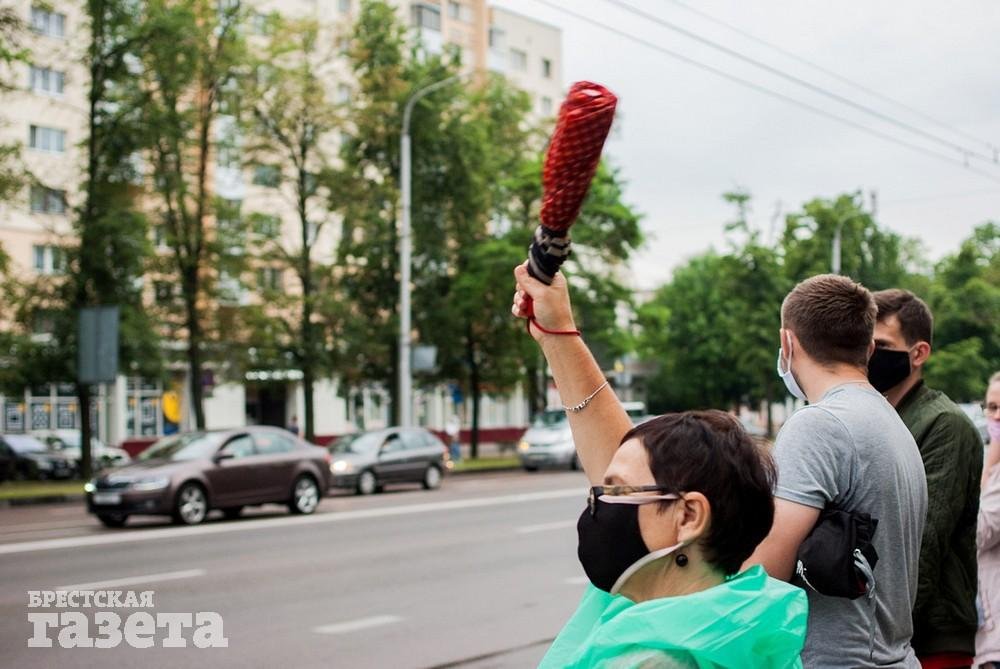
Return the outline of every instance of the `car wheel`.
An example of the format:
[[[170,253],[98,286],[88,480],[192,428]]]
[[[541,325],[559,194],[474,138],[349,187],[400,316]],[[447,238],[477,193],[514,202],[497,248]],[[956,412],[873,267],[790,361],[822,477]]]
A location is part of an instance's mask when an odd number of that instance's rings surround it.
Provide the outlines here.
[[[361,495],[369,495],[378,491],[379,485],[377,480],[373,472],[369,470],[365,470],[359,475],[357,483],[357,493]]]
[[[528,465],[524,465],[524,470],[528,472],[534,472],[538,471],[538,467],[536,466]]]
[[[208,511],[208,501],[204,490],[198,483],[190,482],[183,485],[178,492],[176,497],[173,516],[175,522],[188,525],[197,525],[204,521]]]
[[[314,479],[310,476],[306,475],[301,475],[295,482],[293,486],[293,494],[289,506],[292,513],[307,515],[313,513],[319,504],[319,489]]]
[[[581,469],[580,462],[578,456],[574,455],[571,459],[569,469],[572,471],[577,471]]]
[[[225,518],[229,520],[234,520],[240,517],[242,512],[243,508],[242,506],[237,506],[233,507],[227,507],[222,510]]]
[[[118,513],[109,513],[107,514],[98,514],[97,516],[100,522],[105,526],[111,528],[119,528],[124,526],[128,517],[126,514]]]
[[[436,465],[431,465],[425,470],[422,482],[424,489],[431,490],[436,490],[441,486],[442,478],[441,470]]]

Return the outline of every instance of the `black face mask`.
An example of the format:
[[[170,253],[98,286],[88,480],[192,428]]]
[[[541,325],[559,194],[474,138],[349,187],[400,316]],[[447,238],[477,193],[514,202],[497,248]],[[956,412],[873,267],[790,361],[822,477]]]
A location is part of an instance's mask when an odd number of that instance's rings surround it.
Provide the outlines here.
[[[636,562],[650,553],[641,536],[639,525],[639,505],[601,502],[598,498],[595,516],[588,509],[584,510],[578,522],[578,557],[587,576],[597,588],[609,593],[624,572]]]
[[[873,387],[880,392],[886,392],[900,383],[910,375],[911,371],[909,352],[905,350],[901,351],[884,348],[876,348],[868,363],[868,374],[869,380]]]

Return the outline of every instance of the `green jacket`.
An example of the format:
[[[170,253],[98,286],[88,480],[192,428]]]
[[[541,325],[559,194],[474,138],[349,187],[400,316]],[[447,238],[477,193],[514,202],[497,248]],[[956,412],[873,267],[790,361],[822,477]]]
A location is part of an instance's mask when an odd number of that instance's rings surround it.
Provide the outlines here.
[[[976,529],[984,451],[979,433],[964,412],[943,393],[930,389],[921,381],[898,403],[897,412],[914,437],[922,457],[927,478],[928,508],[920,555],[917,599],[913,613],[914,632],[911,643],[918,656],[949,652],[974,655],[977,620],[975,601],[977,590]]]
[[[805,640],[808,604],[804,590],[768,577],[761,566],[754,566],[714,587],[688,595],[660,598],[637,604],[621,595],[611,595],[592,586],[588,587],[576,612],[560,633],[540,664],[538,669],[738,669],[798,669],[802,666],[799,656]]]

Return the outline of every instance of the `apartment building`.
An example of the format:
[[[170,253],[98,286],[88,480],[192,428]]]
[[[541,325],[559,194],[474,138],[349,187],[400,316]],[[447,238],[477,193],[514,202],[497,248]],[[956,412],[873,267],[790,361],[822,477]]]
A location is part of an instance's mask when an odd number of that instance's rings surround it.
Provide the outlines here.
[[[20,272],[51,274],[62,270],[57,246],[70,234],[69,209],[77,202],[82,156],[78,145],[85,135],[87,80],[81,57],[87,38],[81,1],[17,0],[13,6],[30,26],[31,65],[19,66],[12,74],[20,90],[4,95],[0,111],[0,141],[24,143],[26,162],[42,182],[14,202],[0,205],[0,241]],[[428,51],[438,51],[451,44],[460,47],[467,70],[491,70],[505,74],[532,96],[536,118],[553,116],[563,95],[560,30],[487,4],[485,0],[392,0],[401,16]],[[168,383],[124,376],[102,390],[93,410],[99,436],[112,443],[153,437],[191,427],[184,368],[178,366]],[[213,373],[206,376],[205,416],[209,428],[258,423],[285,425],[295,416],[301,421],[305,405],[298,370],[250,369],[241,382],[215,382]],[[232,155],[222,152],[211,171],[215,193],[238,212],[266,215],[286,236],[295,236],[299,225],[281,184],[265,169],[244,169]],[[337,379],[324,379],[315,385],[316,435],[332,435],[384,425],[388,419],[388,389],[375,387],[340,389]],[[79,426],[72,385],[53,380],[51,385],[26,390],[23,397],[0,397],[0,432]],[[359,0],[244,0],[253,10],[248,37],[263,31],[267,14],[317,17],[331,40],[342,39],[358,9]],[[416,390],[414,416],[422,424],[439,429],[456,409],[457,394],[446,387]],[[525,403],[519,392],[508,398],[483,398],[480,415],[484,427],[523,425],[527,420]],[[345,59],[329,69],[330,90],[338,102],[350,102],[350,72]],[[259,267],[260,280],[273,288],[294,291],[297,281],[277,267]],[[312,248],[319,257],[333,255],[337,242],[332,224]],[[151,300],[163,298],[172,288],[167,281],[150,282]],[[228,298],[238,303],[253,299],[234,281]],[[214,131],[219,141],[233,129],[224,116]],[[153,225],[154,246],[167,252]]]

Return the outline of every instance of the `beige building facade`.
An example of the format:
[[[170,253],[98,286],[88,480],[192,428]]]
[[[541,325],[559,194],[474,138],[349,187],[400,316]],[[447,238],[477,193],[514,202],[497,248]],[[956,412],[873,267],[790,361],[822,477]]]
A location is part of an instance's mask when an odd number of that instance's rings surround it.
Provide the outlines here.
[[[0,143],[22,142],[26,164],[39,181],[11,203],[0,203],[0,242],[18,270],[26,275],[61,272],[59,247],[71,233],[71,208],[77,203],[83,156],[79,145],[86,135],[87,72],[80,62],[88,38],[81,0],[17,0],[13,6],[30,28],[26,44],[31,50],[31,64],[20,64],[7,73],[18,89],[0,95]],[[484,0],[392,0],[401,17],[429,52],[439,52],[447,45],[458,45],[468,72],[490,70],[507,76],[532,96],[534,117],[542,120],[556,113],[563,92],[560,30],[488,5]],[[149,438],[192,426],[181,369],[169,384],[124,376],[101,391],[95,414],[99,436],[110,443]],[[249,370],[242,382],[212,386],[204,409],[209,428],[258,423],[284,424],[303,415],[304,403],[298,371]],[[287,188],[260,171],[244,169],[230,154],[213,166],[214,191],[242,212],[269,215],[287,239],[296,239],[299,231]],[[388,390],[382,387],[340,389],[336,379],[325,379],[315,386],[316,434],[332,435],[385,425],[388,419]],[[0,432],[79,426],[72,386],[55,379],[48,386],[28,389],[22,397],[0,397]],[[247,34],[250,39],[269,13],[318,19],[332,42],[342,40],[357,12],[360,0],[249,0],[253,14]],[[467,413],[447,388],[424,389],[415,392],[414,418],[420,423],[439,430],[453,412]],[[480,413],[483,427],[510,427],[527,423],[526,403],[518,392],[510,398],[484,398]],[[330,94],[336,102],[349,104],[352,84],[346,59],[340,58],[329,66]],[[292,293],[298,286],[292,274],[263,266],[254,272],[256,279]],[[318,257],[331,257],[336,248],[336,225],[328,225],[313,247]],[[254,279],[233,283],[230,299],[238,303],[253,302]],[[231,131],[232,121],[222,117],[214,132],[219,141]],[[153,245],[162,253],[167,252],[152,225]],[[167,286],[148,285],[151,300]],[[340,138],[329,138],[334,148]]]

